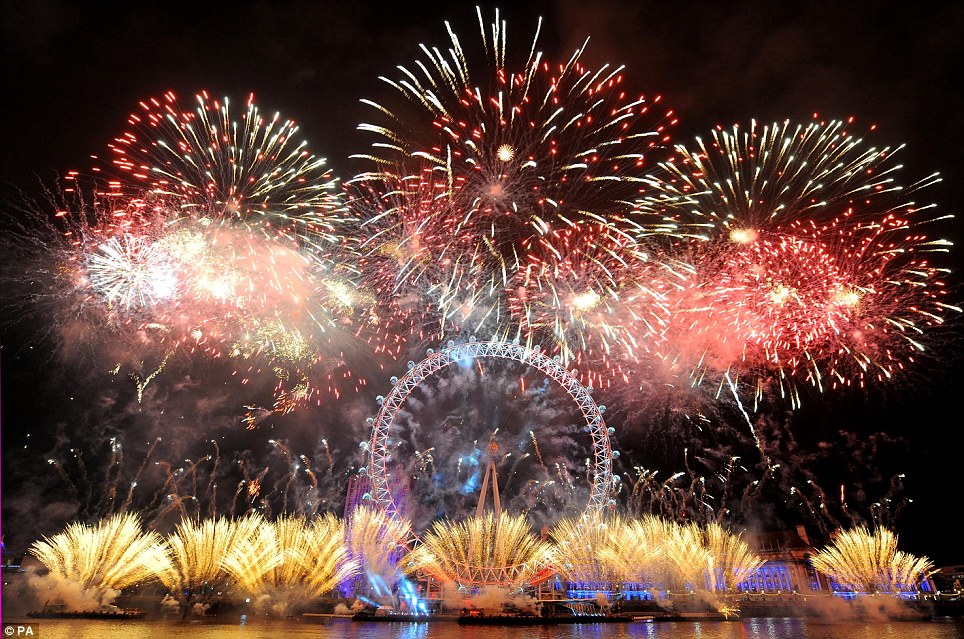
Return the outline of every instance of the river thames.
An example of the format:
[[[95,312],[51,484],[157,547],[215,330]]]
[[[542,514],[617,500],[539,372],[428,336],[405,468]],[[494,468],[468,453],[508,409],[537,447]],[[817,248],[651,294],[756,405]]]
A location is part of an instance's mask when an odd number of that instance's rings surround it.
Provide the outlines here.
[[[4,635],[10,637],[28,636],[46,639],[268,639],[289,638],[340,639],[420,639],[425,638],[456,639],[607,639],[642,638],[678,639],[691,637],[702,639],[880,639],[889,637],[919,639],[959,639],[964,637],[964,619],[943,617],[923,622],[832,623],[792,618],[748,618],[737,621],[637,622],[630,623],[539,626],[532,627],[462,626],[455,622],[407,623],[357,622],[346,619],[333,619],[318,623],[290,621],[202,622],[49,620],[31,623],[31,635],[22,627],[18,629],[16,619],[4,619]]]

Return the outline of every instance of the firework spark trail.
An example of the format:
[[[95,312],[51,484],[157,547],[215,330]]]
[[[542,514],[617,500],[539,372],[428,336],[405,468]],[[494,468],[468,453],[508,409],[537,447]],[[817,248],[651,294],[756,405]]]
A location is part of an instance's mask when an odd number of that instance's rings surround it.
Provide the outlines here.
[[[217,513],[217,485],[218,471],[220,464],[220,447],[214,439],[209,441],[214,447],[214,452],[212,456],[213,462],[212,468],[209,474],[209,479],[207,491],[209,507],[208,518],[214,518]]]
[[[700,459],[710,470],[709,476],[702,474],[690,465],[688,449],[684,458],[685,472],[677,472],[661,482],[657,480],[658,472],[637,466],[632,469],[629,482],[625,482],[626,495],[625,501],[627,513],[634,516],[657,515],[671,521],[721,524],[745,517],[752,510],[747,495],[756,493],[762,480],[740,480],[747,483],[744,489],[743,503],[731,505],[734,491],[738,485],[735,475],[737,457],[729,457],[721,472],[713,472],[711,461]]]
[[[750,417],[743,405],[738,393],[737,384],[731,379],[730,372],[726,371],[723,376],[726,383],[740,412],[747,424],[756,446],[767,469],[772,471],[773,465],[758,435]]]
[[[275,482],[271,491],[262,498],[264,502],[268,502],[275,494],[280,494],[282,498],[281,512],[287,512],[288,508],[288,498],[290,489],[296,478],[297,467],[291,450],[281,442],[271,439],[268,443],[276,450],[281,452],[286,463],[287,468],[287,472],[279,477]],[[281,488],[283,482],[285,487]]]
[[[80,494],[75,483],[67,473],[60,462],[55,459],[48,459],[47,462],[54,467],[63,481],[67,489],[69,495],[73,500],[79,504],[81,503]]]
[[[151,514],[148,523],[156,528],[170,512],[178,512],[183,520],[191,517],[185,504],[193,503],[194,516],[199,516],[207,499],[209,512],[216,502],[215,469],[219,466],[220,450],[216,443],[212,441],[214,445],[214,453],[202,456],[196,462],[189,459],[182,460],[187,464],[175,468],[171,462],[163,461],[154,462],[156,466],[164,473],[165,481],[141,510]],[[208,483],[208,494],[199,494],[198,485],[198,473],[202,466],[209,462],[213,462]]]
[[[150,444],[139,466],[135,472],[130,482],[127,496],[121,505],[118,512],[127,512],[133,505],[134,491],[155,450],[162,440],[160,437],[156,437]]]
[[[726,462],[723,473],[717,473],[717,479],[723,487],[719,502],[720,506],[712,523],[721,524],[726,517],[730,514],[730,510],[727,505],[730,501],[731,496],[733,474],[740,458],[737,456],[731,456]]]
[[[670,304],[672,312],[664,357],[678,361],[696,380],[730,372],[744,381],[758,404],[771,385],[794,405],[800,405],[799,385],[820,389],[888,382],[919,359],[935,329],[960,308],[948,303],[942,279],[947,270],[932,262],[949,249],[949,241],[927,237],[924,228],[950,216],[939,217],[907,197],[939,181],[935,174],[905,188],[896,183],[898,166],[890,160],[898,149],[878,149],[851,135],[843,122],[759,126],[753,121],[748,129],[714,130],[712,142],[677,147],[678,161],[663,164],[648,180],[648,188],[632,217],[625,220],[639,237],[653,238],[694,264],[695,273]]]
[[[326,474],[326,479],[331,482],[332,479],[332,474],[335,467],[335,461],[332,455],[330,447],[327,439],[324,438],[321,440],[324,451],[325,459],[327,463]],[[307,469],[307,460],[304,460],[306,464]]]
[[[70,448],[68,452],[70,458],[74,460],[77,470],[74,476],[69,473],[62,462],[55,458],[48,458],[47,463],[55,468],[66,489],[72,507],[80,518],[104,517],[127,512],[133,506],[135,490],[154,453],[155,448],[162,439],[158,438],[150,443],[136,470],[130,475],[125,475],[124,447],[117,437],[111,437],[107,442],[110,451],[108,460],[103,463],[103,470],[94,474],[88,474],[83,451],[78,448]],[[117,496],[123,490],[126,494],[124,500],[118,503]],[[126,481],[125,486],[121,486],[122,479]]]
[[[811,516],[813,521],[815,521],[820,535],[824,536],[828,536],[830,531],[822,512],[818,513],[811,499],[808,498],[798,486],[791,486],[788,492],[790,497],[795,498],[800,500],[800,504],[806,513]]]
[[[871,506],[871,515],[874,525],[878,528],[893,528],[903,509],[914,500],[905,497],[897,500],[897,494],[903,490],[902,480],[906,477],[902,472],[890,477],[887,491],[881,498]]]
[[[131,373],[131,378],[135,381],[137,390],[137,399],[138,403],[142,402],[144,389],[164,368],[168,361],[175,351],[171,349],[164,357],[161,362],[154,371],[142,379],[137,373]]]
[[[652,512],[652,491],[650,487],[654,484],[658,471],[651,471],[636,466],[637,478],[631,482],[631,486],[629,494],[627,498],[628,506],[628,510],[631,515],[640,515],[644,512]],[[650,498],[650,504],[645,504],[644,499],[648,494]]]

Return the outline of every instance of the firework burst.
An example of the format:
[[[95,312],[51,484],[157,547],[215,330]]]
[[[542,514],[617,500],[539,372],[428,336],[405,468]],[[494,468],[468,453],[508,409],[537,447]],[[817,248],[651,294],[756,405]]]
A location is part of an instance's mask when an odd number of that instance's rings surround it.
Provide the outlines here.
[[[422,47],[428,61],[419,61],[416,73],[403,68],[402,80],[384,79],[422,114],[406,119],[384,106],[365,101],[391,122],[391,126],[364,124],[359,127],[380,137],[374,148],[384,151],[388,157],[368,155],[378,166],[394,169],[398,162],[416,158],[445,171],[449,194],[465,202],[463,228],[486,230],[496,246],[502,232],[514,237],[540,234],[562,222],[597,218],[637,192],[645,152],[667,141],[664,129],[673,112],[659,113],[656,107],[661,98],[629,97],[623,84],[622,67],[604,66],[594,72],[581,64],[582,47],[563,64],[548,63],[536,49],[540,32],[538,27],[527,59],[516,71],[506,65],[506,28],[499,16],[487,27],[479,9],[478,18],[487,67],[476,77],[458,38],[447,24],[452,44],[447,56],[435,48]]]
[[[483,294],[471,281],[459,279],[467,273],[462,258],[454,249],[435,254],[436,249],[452,239],[445,230],[433,224],[434,217],[426,212],[438,206],[445,206],[444,188],[432,178],[430,168],[420,175],[405,177],[385,175],[378,184],[366,179],[357,179],[348,184],[349,206],[362,221],[352,239],[365,291],[370,291],[373,303],[364,330],[377,351],[397,355],[410,342],[419,346],[439,341],[448,333],[459,333],[460,323],[467,320]]]
[[[434,261],[411,260],[411,279],[421,278],[421,270],[448,259],[449,276],[441,281],[435,298],[444,315],[473,330],[496,330],[506,318],[500,293],[526,265],[527,255],[541,248],[541,239],[580,223],[608,224],[611,214],[624,210],[640,189],[645,154],[666,141],[665,128],[673,113],[656,111],[660,98],[630,97],[623,86],[622,69],[606,65],[595,71],[582,65],[580,48],[563,64],[550,64],[537,52],[538,28],[528,58],[514,69],[506,61],[505,24],[497,17],[487,28],[479,10],[479,22],[487,64],[477,78],[456,34],[449,29],[452,44],[447,54],[423,46],[427,61],[419,61],[417,72],[402,68],[402,80],[384,80],[404,98],[405,106],[397,111],[366,100],[378,112],[383,124],[363,124],[358,128],[378,136],[373,148],[379,153],[358,156],[374,162],[377,169],[356,179],[371,182],[382,192],[392,192],[403,175],[433,185],[426,197],[419,197],[416,206],[421,216],[419,237]],[[469,290],[476,296],[467,300],[457,292]]]
[[[204,218],[252,225],[269,238],[280,232],[293,233],[313,246],[323,242],[338,244],[337,218],[344,211],[336,192],[337,182],[325,167],[325,160],[309,153],[306,142],[295,143],[298,128],[292,120],[282,120],[278,113],[269,119],[262,116],[250,94],[239,121],[231,112],[229,99],[211,100],[205,91],[196,96],[197,106],[192,110],[181,108],[174,93],[167,92],[161,99],[151,98],[140,103],[141,110],[128,118],[133,129],[116,138],[109,146],[113,154],[112,162],[123,181],[176,199],[184,209],[196,211]]]
[[[762,559],[752,551],[741,535],[733,534],[718,524],[710,522],[701,528],[703,542],[709,553],[709,590],[714,591],[734,592],[739,584],[755,573],[764,563]]]
[[[642,518],[625,520],[622,526],[614,530],[616,538],[600,549],[600,559],[613,568],[616,579],[628,583],[651,585],[658,583],[662,570],[664,521],[654,516],[646,516]]]
[[[63,352],[81,342],[94,357],[113,359],[112,369],[149,360],[166,364],[175,353],[232,362],[240,378],[250,379],[266,373],[278,379],[275,410],[282,412],[363,385],[344,365],[344,354],[359,349],[352,325],[368,304],[352,285],[357,273],[337,246],[322,255],[320,247],[306,247],[300,238],[280,232],[271,237],[253,231],[250,225],[214,221],[181,208],[173,198],[149,193],[129,194],[84,183],[72,174],[61,189],[48,193],[48,202],[32,203],[14,231],[16,266],[7,263],[4,275],[16,292],[11,303],[42,316]]]
[[[895,182],[898,166],[890,160],[897,149],[878,149],[849,134],[844,123],[778,124],[760,127],[754,121],[748,129],[716,130],[710,144],[698,139],[694,149],[677,146],[679,161],[661,164],[632,220],[637,237],[658,238],[693,264],[695,272],[669,302],[672,313],[664,354],[688,371],[692,380],[723,375],[747,380],[758,399],[771,381],[797,405],[799,383],[821,389],[890,380],[920,357],[928,332],[960,309],[948,303],[942,279],[947,270],[933,263],[937,253],[946,252],[950,242],[928,238],[923,227],[940,219],[906,197],[938,180],[934,175],[905,189]]]
[[[607,386],[613,378],[628,371],[640,351],[654,348],[667,324],[666,292],[678,278],[668,261],[656,259],[645,247],[601,224],[578,224],[538,239],[539,249],[529,251],[522,267],[511,280],[506,292],[510,315],[519,325],[520,337],[529,343],[547,343],[566,364],[574,363],[586,371],[583,382],[599,387]]]
[[[319,401],[323,389],[337,396],[352,384],[342,354],[353,347],[353,322],[369,303],[357,285],[357,271],[344,233],[347,213],[325,160],[310,153],[305,142],[295,143],[298,128],[293,121],[263,117],[250,95],[239,118],[232,115],[229,99],[213,100],[203,91],[194,110],[182,109],[173,93],[140,102],[141,111],[130,116],[131,129],[110,144],[117,189],[164,202],[162,220],[154,220],[152,242],[137,236],[136,229],[118,242],[121,250],[106,244],[89,262],[97,276],[93,281],[105,295],[122,300],[127,308],[136,303],[172,300],[151,309],[157,316],[149,323],[165,326],[174,318],[181,325],[175,335],[181,344],[219,358],[237,358],[244,376],[272,370],[278,378],[274,410],[284,413],[310,401]]]

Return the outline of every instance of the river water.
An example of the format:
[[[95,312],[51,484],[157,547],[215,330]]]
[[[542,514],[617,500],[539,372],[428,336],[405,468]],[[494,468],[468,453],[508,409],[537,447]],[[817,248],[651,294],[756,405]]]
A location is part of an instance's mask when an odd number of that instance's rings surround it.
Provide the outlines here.
[[[638,622],[630,623],[539,626],[533,627],[461,626],[454,622],[408,623],[356,622],[346,619],[331,619],[320,622],[278,621],[190,622],[136,621],[50,620],[33,621],[30,635],[22,627],[4,631],[6,637],[34,637],[38,639],[279,639],[283,638],[342,639],[674,639],[688,638],[709,639],[884,639],[889,638],[926,639],[964,639],[964,618],[938,618],[924,622],[829,623],[789,618],[750,618],[737,621]],[[4,627],[18,622],[13,619],[4,619]]]

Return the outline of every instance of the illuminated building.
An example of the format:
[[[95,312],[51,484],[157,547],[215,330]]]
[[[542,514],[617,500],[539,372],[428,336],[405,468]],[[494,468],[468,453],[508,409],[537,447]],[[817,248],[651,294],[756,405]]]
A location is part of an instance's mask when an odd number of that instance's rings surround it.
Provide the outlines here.
[[[349,522],[355,509],[364,504],[375,508],[375,503],[371,499],[371,492],[372,488],[370,476],[364,473],[351,476],[348,484],[344,512],[344,519]],[[411,506],[412,481],[399,467],[390,472],[390,488],[393,500],[399,512],[404,517],[409,517]]]
[[[825,592],[830,590],[830,584],[826,576],[821,574],[810,565],[809,556],[815,551],[803,526],[799,525],[793,530],[758,534],[750,538],[751,545],[755,551],[765,562],[756,575],[739,585],[738,589],[742,592],[752,593]]]
[[[936,590],[943,593],[964,592],[964,565],[951,565],[938,568],[932,577]]]

